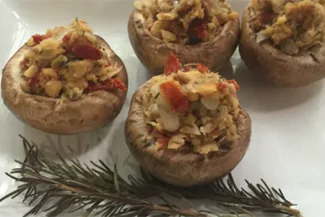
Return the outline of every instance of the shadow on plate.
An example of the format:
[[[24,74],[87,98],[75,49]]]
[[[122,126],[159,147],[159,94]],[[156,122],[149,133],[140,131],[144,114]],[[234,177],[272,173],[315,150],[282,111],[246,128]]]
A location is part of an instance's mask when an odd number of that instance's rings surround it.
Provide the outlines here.
[[[111,126],[111,124],[106,127],[83,133],[72,135],[59,135],[46,133],[39,130],[26,125],[25,126],[22,134],[28,141],[33,142],[46,157],[53,160],[58,159],[57,153],[59,154],[64,158],[77,157],[92,150],[93,149],[98,146],[109,130]]]
[[[234,73],[232,63],[229,61],[228,60],[226,64],[222,66],[223,67],[217,70],[214,70],[217,72],[222,76],[227,79],[234,79],[233,76],[234,78]]]
[[[324,81],[319,81],[307,86],[298,88],[288,88],[276,87],[269,84],[257,77],[252,75],[252,73],[248,70],[243,62],[241,62],[236,65],[233,73],[227,71],[227,78],[236,80],[240,86],[240,91],[239,89],[238,95],[241,105],[246,109],[267,111],[278,110],[296,106],[300,104],[307,103],[319,94],[322,90],[324,85]]]
[[[115,154],[118,158],[118,160],[116,156],[116,163],[120,172],[122,176],[126,176],[131,174],[134,175],[139,175],[139,165],[131,153],[125,141],[124,130],[125,126],[125,122],[122,122],[120,125],[115,128],[115,133],[114,131],[113,135],[110,151]]]

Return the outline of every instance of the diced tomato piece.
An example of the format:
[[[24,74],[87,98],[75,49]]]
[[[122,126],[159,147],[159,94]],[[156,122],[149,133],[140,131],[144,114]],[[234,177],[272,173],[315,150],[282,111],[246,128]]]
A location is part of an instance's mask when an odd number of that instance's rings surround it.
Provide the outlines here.
[[[190,71],[191,67],[187,65],[188,66],[184,66],[183,68],[184,72],[186,72]]]
[[[51,32],[47,32],[43,37],[45,39],[52,37],[52,33]]]
[[[71,35],[69,34],[65,34],[62,39],[63,42],[67,42],[70,41]]]
[[[110,80],[112,81],[111,82],[113,86],[113,88],[120,89],[124,91],[127,91],[127,88],[124,82],[117,78],[116,79],[114,78]]]
[[[177,72],[181,67],[181,62],[180,64],[179,60],[174,53],[171,53],[168,57],[165,67],[164,73],[167,75],[173,73],[173,72]]]
[[[220,90],[224,89],[225,88],[225,84],[223,82],[219,82],[217,86],[217,89]]]
[[[86,92],[93,92],[101,90],[106,90],[111,88],[108,88],[108,86],[104,84],[94,84],[92,83],[88,85]]]
[[[160,86],[160,90],[161,88],[162,92],[174,111],[177,112],[183,112],[187,111],[190,106],[190,104],[189,100],[186,95],[183,94],[180,89],[175,82],[171,81],[167,81],[169,82],[162,83]]]
[[[151,31],[152,27],[152,24],[148,26],[148,30]]]
[[[104,64],[104,67],[108,67],[112,65],[110,62],[106,62],[108,63]]]
[[[36,44],[38,44],[44,39],[42,35],[38,34],[36,34],[32,36],[33,39]]]
[[[84,59],[98,60],[101,59],[102,55],[101,50],[97,48],[91,44],[83,42],[85,43],[79,42],[81,43],[77,43],[72,46],[72,52],[78,57]]]
[[[148,125],[148,133],[151,134],[153,132],[154,128],[150,125]]]
[[[201,73],[205,73],[208,72],[208,68],[202,64],[200,63],[197,64],[197,68]]]
[[[42,35],[43,40],[47,39],[52,37],[52,33],[50,32],[48,32],[44,35]]]
[[[229,80],[228,83],[233,84],[235,86],[236,90],[240,90],[238,89],[240,88],[238,84],[235,80]]]
[[[39,85],[39,78],[40,74],[38,72],[36,75],[31,78],[29,85],[30,89],[32,93],[36,93]]]
[[[159,134],[157,140],[157,144],[158,142],[161,146],[159,147],[162,148],[168,145],[168,143],[170,139],[170,138],[161,134]]]
[[[263,24],[270,24],[274,18],[275,16],[276,15],[272,12],[264,11],[262,15],[261,16],[261,20]]]
[[[188,29],[189,34],[193,35],[200,39],[201,39],[205,38],[208,34],[207,26],[202,19],[196,19],[192,21],[190,25],[189,30]]]
[[[107,90],[120,89],[124,91],[127,91],[127,88],[123,81],[122,81],[119,79],[107,79],[107,80],[101,83],[96,83],[98,84],[92,83],[89,84],[87,89],[86,92],[93,92],[101,90]]]
[[[111,82],[110,83],[110,79],[109,79],[105,81],[100,83],[95,83],[89,82],[89,84],[87,88],[86,92],[93,92],[101,90],[109,90],[113,88],[113,86]]]
[[[20,63],[20,67],[22,70],[26,70],[28,68],[27,65],[29,63],[29,59],[28,58],[24,58]]]

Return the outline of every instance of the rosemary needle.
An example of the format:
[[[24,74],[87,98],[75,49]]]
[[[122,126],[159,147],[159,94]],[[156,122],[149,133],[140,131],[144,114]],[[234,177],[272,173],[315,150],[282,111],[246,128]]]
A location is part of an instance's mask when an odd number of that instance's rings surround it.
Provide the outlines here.
[[[142,170],[142,179],[129,176],[128,180],[123,179],[118,173],[116,165],[111,169],[101,161],[97,163],[91,162],[92,168],[87,165],[83,165],[76,159],[66,160],[59,155],[59,162],[47,159],[37,148],[21,136],[26,156],[25,161],[15,161],[21,166],[5,174],[21,184],[15,190],[0,199],[0,202],[6,199],[24,195],[23,202],[28,201],[31,208],[29,212],[24,215],[36,214],[42,211],[46,211],[48,216],[57,216],[66,211],[73,212],[82,209],[86,209],[88,214],[93,213],[104,217],[111,216],[131,217],[136,216],[172,216],[170,215],[201,217],[207,217],[212,213],[205,211],[201,211],[194,208],[187,208],[179,207],[167,199],[166,195],[177,198],[191,204],[188,199],[208,199],[215,202],[216,206],[222,206],[228,208],[229,214],[214,213],[215,216],[238,216],[242,214],[253,216],[252,212],[258,211],[260,212],[286,214],[290,216],[301,217],[299,210],[293,209],[294,204],[287,200],[282,191],[271,187],[263,180],[261,184],[254,185],[246,180],[248,190],[239,188],[230,173],[227,179],[217,181],[209,185],[186,188],[171,186],[156,179]],[[152,197],[160,199],[161,203],[150,202]]]

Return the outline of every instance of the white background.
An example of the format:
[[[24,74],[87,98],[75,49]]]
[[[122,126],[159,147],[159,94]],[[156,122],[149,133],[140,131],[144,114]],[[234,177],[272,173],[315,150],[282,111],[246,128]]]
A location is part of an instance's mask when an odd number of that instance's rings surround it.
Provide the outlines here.
[[[251,141],[249,150],[242,162],[233,172],[235,179],[240,185],[244,185],[245,178],[256,183],[262,178],[271,185],[282,188],[288,199],[298,204],[305,217],[324,217],[323,208],[325,201],[325,172],[324,168],[325,164],[325,117],[324,113],[325,99],[324,80],[300,89],[284,89],[271,87],[252,78],[237,53],[231,58],[233,70],[227,70],[222,72],[233,73],[241,88],[239,94],[241,105],[251,116],[253,125]],[[14,183],[3,174],[16,166],[13,160],[20,159],[24,156],[21,141],[17,134],[21,134],[27,138],[46,147],[55,147],[62,151],[67,144],[79,153],[82,159],[91,160],[103,159],[109,163],[118,162],[124,175],[133,171],[131,167],[124,164],[129,152],[125,144],[123,134],[123,128],[129,105],[129,100],[136,88],[151,77],[144,69],[136,57],[129,43],[127,32],[127,21],[132,9],[132,0],[72,1],[0,0],[0,68],[3,68],[9,58],[32,34],[45,32],[47,28],[59,25],[67,25],[76,17],[85,20],[92,26],[94,31],[102,36],[122,59],[127,67],[130,82],[128,97],[123,110],[116,120],[107,128],[80,135],[70,136],[59,136],[47,134],[31,128],[16,119],[0,100],[0,197],[7,193],[14,187]],[[8,200],[0,205],[0,216],[20,216],[29,209],[17,201]],[[235,9],[241,11],[247,5],[246,1],[233,0],[231,3]],[[87,143],[92,145],[86,149]]]

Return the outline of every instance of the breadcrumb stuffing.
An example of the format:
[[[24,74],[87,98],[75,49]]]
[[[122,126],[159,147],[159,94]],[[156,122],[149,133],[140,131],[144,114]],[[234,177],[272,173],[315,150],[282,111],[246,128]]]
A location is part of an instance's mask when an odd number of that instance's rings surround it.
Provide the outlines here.
[[[192,44],[208,41],[215,37],[227,22],[238,19],[238,13],[232,10],[231,6],[226,2],[222,0],[181,0],[177,1],[171,0],[138,0],[133,3],[135,8],[142,14],[146,20],[145,25],[154,36],[166,42],[178,43],[183,45]]]
[[[314,0],[301,0],[295,1],[289,0],[252,0],[249,5],[252,15],[250,22],[253,29],[257,34],[262,35],[264,39],[268,39],[278,48],[284,53],[290,55],[294,55],[308,50],[314,46],[323,43],[325,35],[325,14],[324,1]]]

